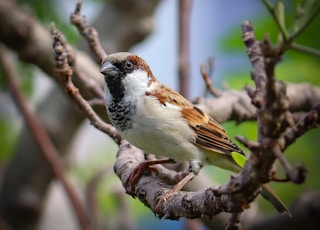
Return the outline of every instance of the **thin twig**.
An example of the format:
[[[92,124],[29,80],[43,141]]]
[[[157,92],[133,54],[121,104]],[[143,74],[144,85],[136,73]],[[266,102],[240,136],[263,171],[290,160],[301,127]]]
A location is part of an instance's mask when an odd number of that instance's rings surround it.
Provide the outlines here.
[[[247,148],[253,152],[257,150],[260,146],[261,145],[257,142],[249,140],[243,136],[235,136],[236,140],[237,140],[241,143]]]
[[[215,88],[209,75],[208,71],[206,69],[205,65],[200,65],[200,68],[201,74],[206,85],[207,90],[214,96],[216,97],[220,97],[222,95],[222,91],[219,90]]]
[[[274,9],[274,5],[272,5],[268,0],[264,0],[262,1],[271,15],[274,19],[274,20],[276,23],[279,29],[284,41],[287,42],[289,38],[287,37],[289,36],[286,30],[286,28],[283,28],[283,26],[276,14]]]
[[[80,84],[85,87],[88,91],[92,93],[95,98],[93,99],[103,100],[104,98],[104,92],[100,85],[93,79],[84,75],[84,73],[80,70],[76,64],[76,53],[74,49],[68,44],[64,36],[61,35],[60,38],[59,38],[65,50],[66,51],[68,64],[72,69],[76,78],[78,84]],[[64,84],[64,80],[62,82],[60,78],[59,81],[60,83]],[[52,23],[51,28],[55,28],[55,27],[54,23],[53,25]]]
[[[315,49],[310,47],[295,43],[293,43],[289,45],[288,48],[289,49],[301,52],[307,54],[312,55],[318,57],[320,57],[320,50]]]
[[[64,169],[58,152],[49,137],[47,133],[40,123],[38,119],[28,106],[21,91],[16,83],[17,75],[12,64],[13,62],[9,61],[6,52],[2,46],[0,49],[0,62],[2,66],[7,82],[13,95],[15,101],[18,107],[24,118],[26,123],[38,144],[45,158],[48,162],[51,167],[53,172],[56,177],[62,184],[68,196],[73,207],[82,229],[86,230],[91,229],[90,223],[83,206],[80,201],[74,188],[70,183],[64,173]]]
[[[55,59],[56,67],[56,71],[58,75],[64,82],[66,90],[69,95],[84,112],[89,120],[91,121],[91,124],[101,131],[107,134],[118,144],[120,143],[121,137],[118,133],[116,129],[112,126],[104,122],[95,112],[86,100],[82,96],[79,91],[75,86],[72,81],[73,69],[68,65],[67,56],[67,52],[65,48],[65,44],[63,39],[63,35],[53,27],[51,31],[53,39],[53,44]]]
[[[318,127],[320,124],[320,103],[319,103],[315,105],[311,111],[304,115],[303,116],[294,126],[286,130],[285,134],[284,132],[285,145],[283,150],[292,144],[295,140],[301,136],[310,129]]]
[[[273,152],[283,167],[286,173],[288,179],[293,182],[297,184],[300,184],[304,182],[305,180],[307,171],[305,167],[301,165],[296,169],[298,169],[296,173],[295,169],[294,171],[291,165],[288,161],[284,156],[279,146],[275,146],[273,149]],[[289,181],[284,179],[283,181]]]
[[[102,47],[100,42],[99,41],[99,35],[94,27],[91,27],[88,23],[85,17],[86,16],[81,15],[82,0],[79,0],[76,5],[75,11],[71,14],[70,19],[71,23],[76,26],[80,34],[84,35],[83,36],[87,41],[91,50],[95,55],[99,64],[101,64],[103,60],[107,57],[107,55]]]

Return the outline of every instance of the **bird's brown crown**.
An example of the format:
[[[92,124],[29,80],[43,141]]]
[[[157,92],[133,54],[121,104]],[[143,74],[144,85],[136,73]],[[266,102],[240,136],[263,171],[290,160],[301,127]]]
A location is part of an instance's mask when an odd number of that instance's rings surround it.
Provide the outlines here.
[[[119,63],[127,61],[125,60],[130,60],[135,66],[146,71],[150,77],[154,78],[154,76],[149,66],[146,62],[145,60],[138,56],[128,52],[119,52],[115,53],[108,55],[104,62],[108,61],[112,63]]]

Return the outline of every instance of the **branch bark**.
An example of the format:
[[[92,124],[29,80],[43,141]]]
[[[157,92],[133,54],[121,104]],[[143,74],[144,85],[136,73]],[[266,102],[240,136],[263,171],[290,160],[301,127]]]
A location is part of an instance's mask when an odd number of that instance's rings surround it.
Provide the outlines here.
[[[207,216],[212,217],[217,214],[224,211],[229,211],[234,208],[229,203],[231,199],[229,195],[216,196],[216,188],[210,187],[212,188],[202,189],[195,192],[189,192],[181,191],[175,194],[166,201],[165,209],[161,210],[155,210],[157,198],[161,196],[164,193],[170,191],[170,186],[163,183],[159,176],[151,174],[141,177],[136,186],[136,197],[154,212],[159,218],[172,219],[176,220],[182,217],[191,218],[198,218],[206,215]],[[121,180],[124,186],[127,179],[138,164],[145,160],[145,156],[144,152],[131,145],[127,141],[123,140],[119,148],[117,155],[117,159],[114,168],[115,172]],[[130,191],[131,189],[127,184],[126,191]]]
[[[213,117],[218,121],[221,122],[233,120],[239,123],[250,120],[256,120],[256,107],[251,103],[251,99],[248,94],[245,90],[235,91],[237,90],[226,90],[221,92],[221,96],[214,98],[205,98],[201,97],[197,98],[193,101],[195,105],[203,110],[208,114]],[[297,112],[306,111],[310,111],[314,105],[320,101],[320,87],[312,85],[308,83],[286,83],[287,93],[289,101],[289,111],[293,113]],[[299,92],[305,92],[302,94]]]

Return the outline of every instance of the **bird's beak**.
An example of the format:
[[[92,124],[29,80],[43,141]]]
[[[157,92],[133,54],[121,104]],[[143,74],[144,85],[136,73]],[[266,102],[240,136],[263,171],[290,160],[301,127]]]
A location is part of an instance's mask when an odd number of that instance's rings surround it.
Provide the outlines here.
[[[114,77],[118,74],[118,70],[116,66],[114,66],[110,61],[106,61],[101,65],[100,72],[103,74],[107,77]]]

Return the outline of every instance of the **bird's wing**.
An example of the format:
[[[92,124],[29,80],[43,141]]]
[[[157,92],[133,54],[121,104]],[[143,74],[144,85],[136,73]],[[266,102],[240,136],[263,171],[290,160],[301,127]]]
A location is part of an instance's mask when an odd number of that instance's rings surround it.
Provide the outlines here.
[[[241,149],[229,139],[226,132],[222,126],[216,121],[203,112],[203,111],[195,106],[181,95],[168,87],[164,87],[163,85],[153,94],[157,97],[161,104],[165,105],[167,103],[177,106],[181,108],[182,117],[186,120],[189,125],[194,131],[196,135],[195,144],[201,147],[214,152],[224,154],[231,155],[232,152],[237,152],[244,155]]]
[[[233,152],[238,152],[244,155],[240,148],[234,143],[228,137],[226,132],[222,126],[216,121],[212,118],[207,115],[201,110],[195,106],[191,108],[184,108],[182,111],[182,115],[186,120],[191,128],[195,131],[196,137],[195,144],[206,149],[216,152],[229,155]]]

